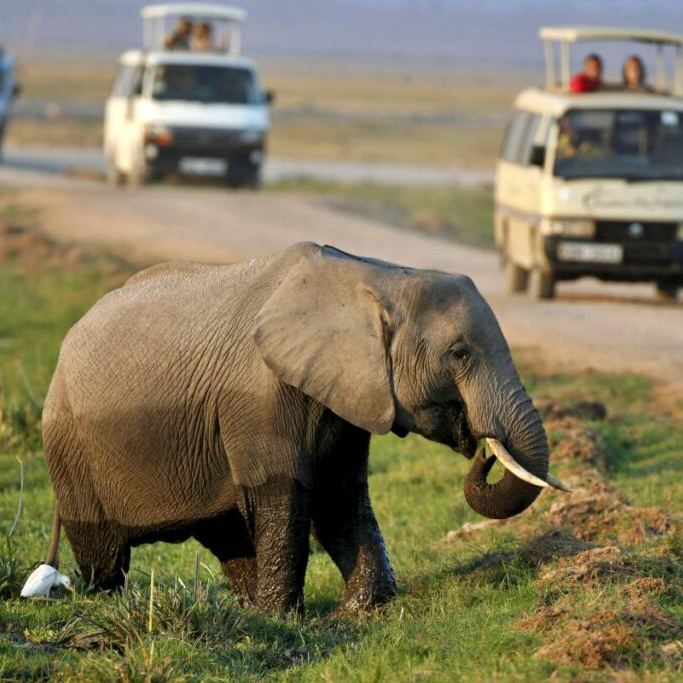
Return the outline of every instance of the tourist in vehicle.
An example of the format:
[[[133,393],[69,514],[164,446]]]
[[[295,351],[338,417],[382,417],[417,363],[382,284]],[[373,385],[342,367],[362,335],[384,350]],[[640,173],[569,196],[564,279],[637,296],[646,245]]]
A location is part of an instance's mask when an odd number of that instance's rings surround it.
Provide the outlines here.
[[[580,93],[592,92],[603,87],[602,77],[603,71],[603,62],[601,57],[595,53],[591,53],[585,57],[582,70],[572,78],[570,85],[571,92]]]
[[[207,23],[199,23],[194,26],[192,34],[191,47],[192,51],[205,52],[211,51],[214,49],[214,45],[211,25]]]
[[[627,90],[633,90],[647,92],[653,92],[653,88],[647,84],[647,74],[646,69],[642,60],[638,55],[631,55],[625,61],[622,70],[622,76],[623,88]]]
[[[166,49],[173,50],[189,50],[193,31],[193,22],[187,17],[181,17],[178,21],[176,26],[170,34],[166,38],[164,42]]]

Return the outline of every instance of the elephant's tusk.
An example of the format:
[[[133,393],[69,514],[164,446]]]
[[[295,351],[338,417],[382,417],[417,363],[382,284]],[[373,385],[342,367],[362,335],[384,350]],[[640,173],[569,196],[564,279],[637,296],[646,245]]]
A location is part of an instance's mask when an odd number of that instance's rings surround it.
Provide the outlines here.
[[[529,472],[518,463],[500,441],[492,438],[486,438],[485,443],[502,465],[519,479],[536,486],[543,488],[550,486],[566,492],[571,492],[571,489],[552,474],[548,473],[546,481]]]
[[[572,489],[568,485],[558,478],[548,472],[546,479],[549,485],[557,489],[567,493],[571,493]]]

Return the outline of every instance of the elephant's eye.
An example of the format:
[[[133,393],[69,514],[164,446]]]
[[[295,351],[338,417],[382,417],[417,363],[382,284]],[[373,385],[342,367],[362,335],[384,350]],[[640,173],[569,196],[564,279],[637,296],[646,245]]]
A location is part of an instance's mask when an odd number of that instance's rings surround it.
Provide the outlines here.
[[[467,360],[471,355],[469,350],[466,346],[459,345],[450,349],[448,353],[451,359],[455,360],[459,362],[463,362]]]

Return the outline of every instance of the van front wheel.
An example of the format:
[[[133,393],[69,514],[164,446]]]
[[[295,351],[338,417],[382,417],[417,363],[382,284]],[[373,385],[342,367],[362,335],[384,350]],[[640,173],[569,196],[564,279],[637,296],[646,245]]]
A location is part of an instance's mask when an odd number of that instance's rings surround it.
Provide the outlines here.
[[[126,176],[118,168],[113,157],[109,156],[107,159],[106,178],[106,183],[112,187],[121,187],[125,185],[126,181]]]
[[[238,166],[229,170],[226,179],[228,186],[232,188],[244,188],[254,190],[260,189],[261,185],[261,169],[260,165],[247,164],[249,165]]]
[[[546,300],[554,298],[555,294],[555,280],[552,272],[546,272],[535,266],[529,274],[528,291],[531,298],[538,300]]]
[[[664,301],[674,301],[677,299],[679,288],[676,284],[665,282],[658,282],[656,285],[658,298]]]
[[[508,259],[505,264],[504,267],[506,286],[507,291],[511,293],[521,293],[527,290],[529,275],[528,271]]]

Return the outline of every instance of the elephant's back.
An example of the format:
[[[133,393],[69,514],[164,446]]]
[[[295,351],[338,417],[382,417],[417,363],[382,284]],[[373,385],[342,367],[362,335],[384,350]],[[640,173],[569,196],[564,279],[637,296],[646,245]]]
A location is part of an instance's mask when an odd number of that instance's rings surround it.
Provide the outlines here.
[[[256,265],[214,266],[186,263],[168,263],[150,268],[132,277],[120,288],[108,294],[95,304],[71,330],[62,344],[58,369],[62,373],[75,411],[112,410],[116,402],[156,405],[164,398],[172,403],[178,402],[178,391],[195,391],[197,383],[225,372],[227,355],[249,355],[252,346],[250,339],[252,322],[260,304],[253,294],[261,289],[251,282],[257,277]]]

